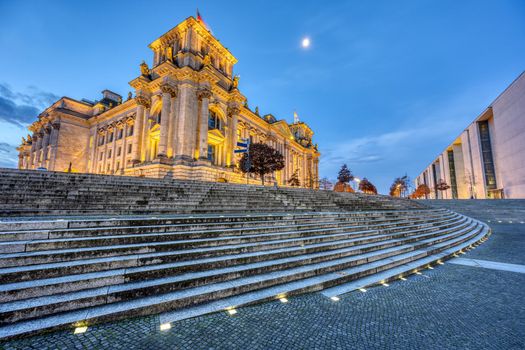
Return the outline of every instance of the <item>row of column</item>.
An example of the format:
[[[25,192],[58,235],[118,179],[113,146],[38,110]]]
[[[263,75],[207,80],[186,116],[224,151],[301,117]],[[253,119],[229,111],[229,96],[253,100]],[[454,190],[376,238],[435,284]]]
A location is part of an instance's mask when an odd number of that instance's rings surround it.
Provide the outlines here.
[[[32,141],[30,151],[24,155],[23,163],[23,167],[30,169],[34,169],[40,167],[44,167],[50,170],[55,170],[53,168],[56,157],[56,152],[58,140],[58,134],[60,127],[60,123],[52,123],[52,124],[44,126],[37,132],[32,135]]]
[[[128,143],[127,136],[130,128],[134,127],[132,124],[132,119],[128,118],[123,122],[119,122],[119,124],[112,125],[105,129],[95,129],[91,136],[92,140],[89,168],[91,172],[114,172],[127,166],[127,151]],[[111,142],[106,142],[105,138],[107,137],[108,132],[113,132],[113,138]],[[118,135],[120,128],[122,131],[122,139],[117,148]],[[104,139],[104,145],[99,145],[101,139]],[[119,146],[122,154],[118,155],[117,152]],[[109,150],[112,150],[111,158],[109,158]],[[101,152],[103,152],[103,158],[100,159]],[[119,165],[117,170],[117,161]]]
[[[161,85],[162,101],[159,142],[157,158],[172,158],[176,160],[191,161],[195,159],[208,160],[208,128],[209,106],[211,91],[209,87],[205,86],[196,90],[194,85],[190,83],[181,83],[177,88],[170,84]],[[140,94],[136,96],[137,110],[135,119],[136,131],[133,138],[133,162],[136,164],[144,161],[149,134],[149,118],[151,102],[149,97]],[[237,125],[239,109],[231,106],[228,110],[228,122],[225,131],[226,145],[223,146],[227,151],[225,159],[228,166],[233,165],[233,152],[237,139]]]

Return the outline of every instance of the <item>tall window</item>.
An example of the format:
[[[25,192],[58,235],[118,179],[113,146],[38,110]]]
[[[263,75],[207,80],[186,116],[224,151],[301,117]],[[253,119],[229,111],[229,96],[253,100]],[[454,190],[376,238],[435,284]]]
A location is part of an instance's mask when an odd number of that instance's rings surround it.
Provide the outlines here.
[[[122,139],[123,135],[123,129],[121,128],[119,128],[117,134],[117,139]]]
[[[436,167],[435,163],[433,164],[432,165],[432,174],[434,185],[435,199],[438,199],[438,194],[437,183],[438,179],[437,181]]]
[[[215,151],[215,147],[211,145],[208,145],[208,159],[213,165],[215,162],[216,156]]]
[[[480,139],[482,153],[483,159],[483,165],[485,176],[485,180],[487,189],[496,189],[496,177],[491,144],[490,133],[488,121],[479,121],[478,124]]]
[[[222,133],[223,129],[223,123],[221,119],[215,112],[211,111],[209,113],[208,127],[210,130],[213,129],[217,129],[221,131]]]
[[[113,140],[114,133],[112,132],[111,131],[108,135],[108,142],[112,142]]]
[[[134,131],[134,125],[128,125],[127,134],[127,136],[132,136]]]
[[[162,123],[161,122],[162,114],[161,116],[161,111],[159,111],[159,112],[155,117],[155,122],[158,124]]]
[[[457,181],[456,176],[455,163],[454,158],[454,154],[453,150],[449,150],[447,153],[448,154],[449,168],[449,169],[451,184],[452,195],[453,199],[457,199],[458,197]]]

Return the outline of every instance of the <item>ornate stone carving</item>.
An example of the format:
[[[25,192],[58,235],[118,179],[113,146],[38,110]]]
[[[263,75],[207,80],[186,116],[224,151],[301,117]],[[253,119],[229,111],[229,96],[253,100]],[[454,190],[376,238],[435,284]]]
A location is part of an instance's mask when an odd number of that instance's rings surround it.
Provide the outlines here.
[[[133,92],[129,91],[127,97],[127,101],[128,101],[132,99],[132,93]]]
[[[236,89],[238,88],[239,78],[241,78],[238,75],[234,76],[234,77],[232,81],[232,89]]]
[[[228,116],[238,115],[240,112],[240,108],[236,105],[229,105],[228,108],[227,112]]]
[[[146,62],[145,61],[141,61],[143,62],[140,64],[141,75],[149,78],[150,74],[150,70]]]
[[[201,99],[207,98],[209,99],[212,95],[210,89],[206,88],[202,88],[197,91],[197,96],[199,100],[203,100]]]
[[[211,65],[211,60],[210,55],[206,54],[203,59],[203,65],[206,66]]]
[[[135,115],[130,115],[125,118],[125,122],[129,125],[135,124],[134,123],[135,119]]]
[[[160,86],[160,90],[164,93],[166,93],[170,94],[171,97],[176,97],[177,95],[177,88],[169,84],[164,84]]]
[[[144,108],[149,108],[151,104],[151,103],[150,99],[146,97],[141,95],[137,95],[135,98],[137,104],[146,107]]]
[[[168,61],[173,63],[173,47],[171,45],[166,48],[166,56],[168,57],[166,57]]]

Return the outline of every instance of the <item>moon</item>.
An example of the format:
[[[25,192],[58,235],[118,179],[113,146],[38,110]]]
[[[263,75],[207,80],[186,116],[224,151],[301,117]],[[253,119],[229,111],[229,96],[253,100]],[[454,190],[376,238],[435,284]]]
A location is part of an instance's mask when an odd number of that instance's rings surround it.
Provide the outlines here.
[[[310,39],[307,37],[306,37],[302,39],[301,46],[304,48],[308,48],[310,45]]]

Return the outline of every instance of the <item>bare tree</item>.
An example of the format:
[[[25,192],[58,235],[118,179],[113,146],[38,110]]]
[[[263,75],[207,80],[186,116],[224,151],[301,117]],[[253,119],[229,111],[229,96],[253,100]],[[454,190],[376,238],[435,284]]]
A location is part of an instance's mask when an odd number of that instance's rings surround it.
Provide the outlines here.
[[[331,190],[333,185],[333,183],[327,178],[325,177],[320,180],[320,188],[323,190]]]

